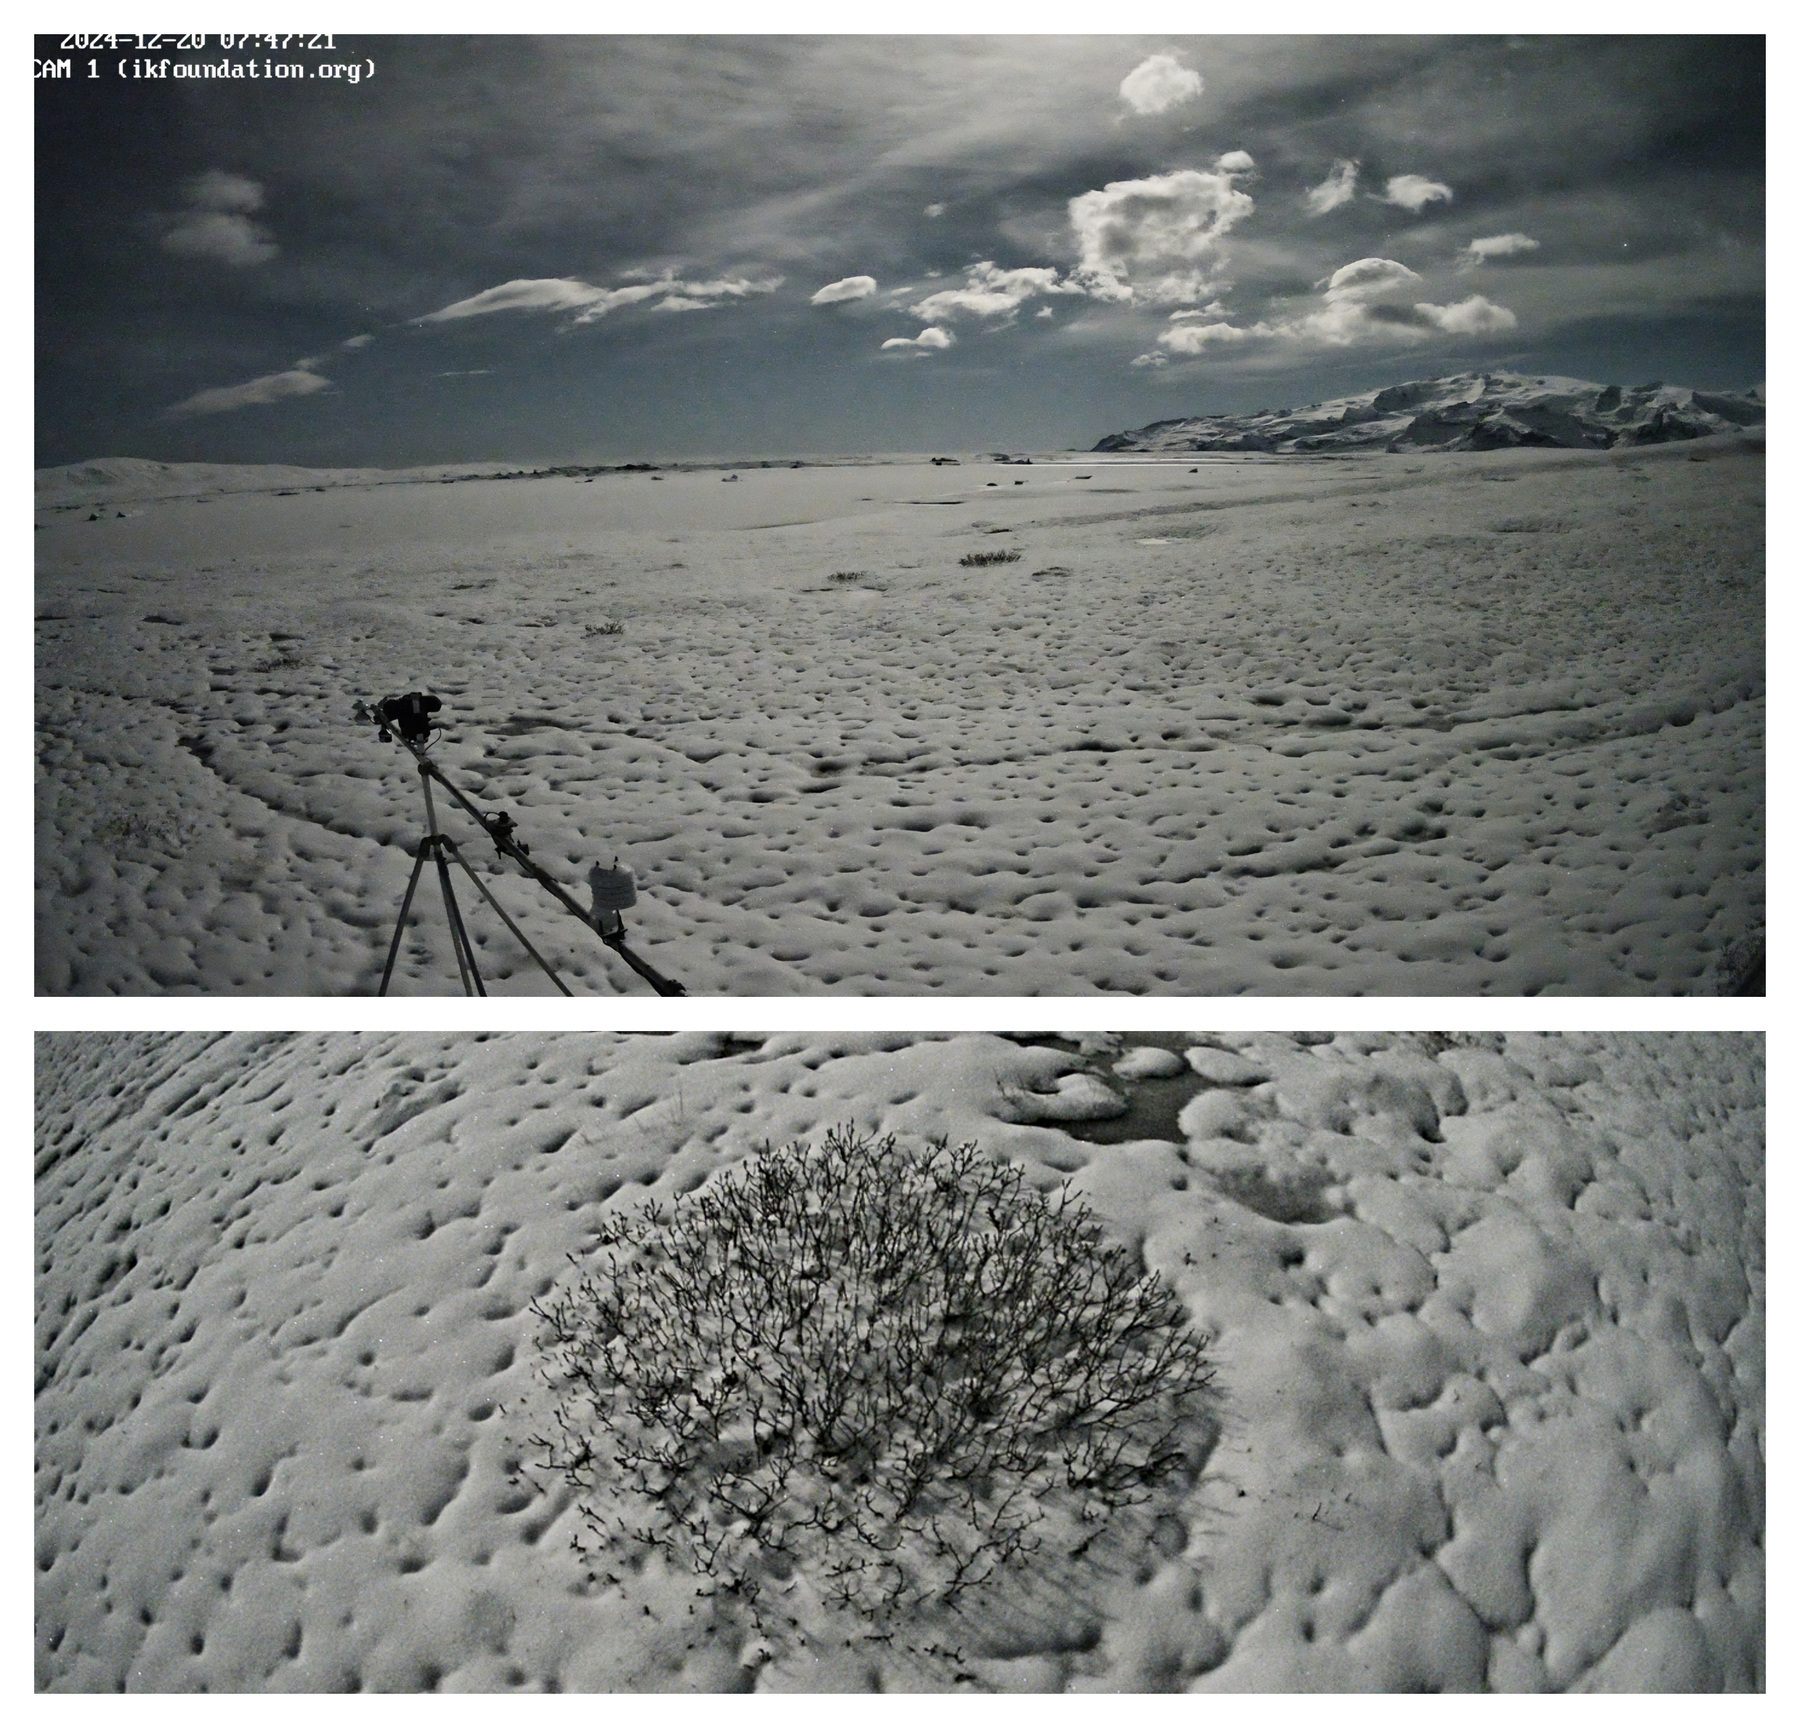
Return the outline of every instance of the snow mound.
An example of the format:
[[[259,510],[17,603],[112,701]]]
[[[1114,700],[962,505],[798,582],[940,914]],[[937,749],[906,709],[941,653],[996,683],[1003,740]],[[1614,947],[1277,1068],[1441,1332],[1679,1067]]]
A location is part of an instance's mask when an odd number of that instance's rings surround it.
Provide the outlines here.
[[[1018,1122],[1014,1103],[1112,1060],[980,1034],[75,1034],[39,1038],[36,1155],[36,1675],[42,1691],[893,1690],[1758,1690],[1764,1677],[1763,1040],[1741,1034],[1185,1034],[1138,1041],[1204,1052],[1182,1079],[1110,1071],[1114,1087],[1194,1086],[1183,1137],[1093,1145],[1058,1126]],[[1175,1285],[1218,1366],[1225,1431],[1179,1514],[1103,1564],[1046,1554],[1009,1594],[920,1640],[767,1660],[680,1577],[651,1570],[587,1584],[569,1548],[576,1508],[514,1479],[533,1386],[533,1300],[556,1287],[608,1211],[695,1190],[767,1141],[814,1140],[839,1121],[908,1139],[974,1140],[1048,1191],[1068,1176],[1115,1237]]]
[[[1265,410],[1250,414],[1172,419],[1100,439],[1094,452],[1248,451],[1306,453],[1376,449],[1482,451],[1527,446],[1601,449],[1695,439],[1764,425],[1766,414],[1760,388],[1734,394],[1697,391],[1658,382],[1635,386],[1604,385],[1579,379],[1498,372],[1465,374],[1411,382],[1297,409]]]

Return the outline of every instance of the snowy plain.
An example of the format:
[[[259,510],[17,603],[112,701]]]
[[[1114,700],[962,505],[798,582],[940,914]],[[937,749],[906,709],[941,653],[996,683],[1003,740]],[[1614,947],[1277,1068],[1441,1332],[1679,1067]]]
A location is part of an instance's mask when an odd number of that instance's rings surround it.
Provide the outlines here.
[[[991,1034],[621,1033],[46,1033],[36,1047],[36,1647],[39,1690],[1146,1691],[1751,1690],[1763,1685],[1764,1073],[1760,1035],[1665,1033],[1256,1033],[1006,1038]],[[555,1287],[608,1211],[692,1191],[766,1143],[815,1138],[843,1121],[909,1141],[940,1133],[1014,1161],[1046,1192],[1069,1178],[1116,1238],[1174,1286],[1218,1362],[1223,1430],[1173,1529],[1089,1563],[1043,1564],[1010,1593],[919,1640],[762,1657],[731,1620],[697,1611],[691,1582],[652,1569],[591,1588],[567,1545],[577,1517],[565,1491],[525,1492],[511,1478],[533,1377],[532,1300]]]
[[[41,994],[372,994],[424,819],[412,760],[351,720],[354,702],[423,688],[445,700],[439,763],[479,803],[512,811],[537,860],[579,895],[590,865],[621,859],[638,873],[633,942],[695,994],[1713,994],[1728,988],[1763,924],[1763,464],[1760,442],[1736,435],[1624,450],[1159,459],[1038,455],[1031,463],[895,461],[498,479],[97,463],[38,477],[37,986]],[[514,871],[494,891],[581,995],[646,991],[622,963]],[[399,960],[397,994],[457,991],[441,906],[427,888]],[[494,994],[549,994],[552,987],[465,883],[461,895]],[[475,827],[453,815],[444,826],[491,869]]]

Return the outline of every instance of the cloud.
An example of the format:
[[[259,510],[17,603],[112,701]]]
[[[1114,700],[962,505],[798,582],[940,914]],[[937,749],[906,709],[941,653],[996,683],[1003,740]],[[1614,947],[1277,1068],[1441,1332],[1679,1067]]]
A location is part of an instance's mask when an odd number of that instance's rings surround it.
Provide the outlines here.
[[[968,267],[968,285],[962,288],[941,290],[909,308],[913,313],[932,322],[967,315],[989,318],[1001,317],[1010,321],[1021,304],[1039,294],[1080,292],[1062,281],[1053,267],[1027,267],[1003,272],[993,261],[982,261]]]
[[[877,279],[867,275],[855,275],[838,280],[824,286],[811,297],[810,304],[821,305],[863,299],[876,293],[878,288]]]
[[[278,248],[265,232],[249,220],[246,213],[262,207],[263,190],[260,184],[243,176],[219,170],[208,170],[189,181],[183,191],[189,210],[153,219],[162,230],[161,245],[165,251],[239,268],[260,264],[277,255]]]
[[[448,305],[415,321],[425,323],[452,321],[504,311],[570,311],[583,309],[610,298],[617,304],[648,297],[655,291],[649,284],[609,291],[575,279],[515,279]]]
[[[667,300],[660,309],[672,311],[711,309],[725,299],[770,292],[782,285],[782,277],[759,279],[734,277],[692,284],[667,275],[654,280],[607,290],[577,279],[515,279],[415,319],[419,323],[448,322],[505,311],[549,311],[577,313],[571,323],[578,325],[594,322],[617,308],[654,299]]]
[[[955,338],[951,332],[940,327],[933,326],[923,329],[916,338],[889,338],[881,344],[883,350],[910,350],[916,353],[946,349],[954,344]]]
[[[1409,174],[1392,177],[1387,181],[1385,194],[1381,195],[1379,201],[1405,208],[1416,214],[1432,201],[1450,202],[1453,198],[1453,191],[1448,185],[1428,180],[1422,176]]]
[[[181,417],[227,412],[250,406],[265,405],[289,398],[310,395],[330,387],[330,382],[301,363],[286,371],[253,379],[238,385],[205,390],[165,410],[167,417]]]
[[[186,191],[186,201],[197,208],[225,212],[249,213],[260,208],[264,200],[263,188],[259,183],[244,176],[218,170],[207,170],[189,182]]]
[[[345,350],[358,350],[373,343],[374,337],[368,334],[360,334],[344,341],[340,346]]]
[[[1465,335],[1488,334],[1517,327],[1517,317],[1512,311],[1477,295],[1449,306],[1439,306],[1421,303],[1414,307],[1415,311],[1426,316],[1435,327],[1449,333]]]
[[[1246,151],[1240,149],[1224,153],[1216,159],[1215,167],[1218,171],[1226,173],[1248,173],[1255,168],[1254,158]]]
[[[938,202],[925,206],[923,212],[928,218],[939,218],[945,213],[947,207],[944,203]]]
[[[1469,268],[1484,263],[1491,258],[1509,256],[1538,249],[1540,243],[1519,231],[1500,235],[1473,239],[1465,249],[1466,263]]]
[[[1168,327],[1156,337],[1159,348],[1183,358],[1197,357],[1214,346],[1230,346],[1253,339],[1285,341],[1301,349],[1347,347],[1376,342],[1410,344],[1438,332],[1464,336],[1483,335],[1517,327],[1514,313],[1478,295],[1447,306],[1410,299],[1422,278],[1395,260],[1371,257],[1347,263],[1317,285],[1323,304],[1299,315],[1247,325],[1233,325],[1223,317],[1223,307],[1215,302],[1202,313],[1173,314]]]
[[[1355,199],[1358,165],[1354,160],[1338,159],[1333,162],[1331,170],[1324,181],[1308,190],[1305,195],[1307,206],[1314,215],[1321,215]]]
[[[1069,201],[1069,216],[1080,250],[1080,264],[1075,274],[1080,285],[1100,300],[1178,303],[1197,299],[1211,286],[1220,238],[1254,209],[1254,199],[1234,186],[1230,171],[1179,170],[1143,179],[1108,183],[1102,190],[1086,192]]]
[[[1158,337],[1159,344],[1173,354],[1191,357],[1202,353],[1210,346],[1221,344],[1227,345],[1275,334],[1274,328],[1264,322],[1245,327],[1233,326],[1226,322],[1173,324]]]
[[[162,240],[163,249],[173,253],[239,267],[256,265],[276,256],[278,249],[259,229],[242,216],[217,212],[188,212],[170,219]]]
[[[1322,289],[1329,302],[1366,300],[1401,283],[1420,280],[1415,272],[1394,260],[1370,257],[1343,266],[1315,287]]]
[[[1159,53],[1151,55],[1126,76],[1119,88],[1119,96],[1139,115],[1159,114],[1200,95],[1204,87],[1202,77],[1171,54]]]
[[[771,293],[781,286],[785,278],[778,275],[764,278],[730,277],[700,282],[677,281],[665,278],[652,285],[656,290],[668,292],[655,310],[687,310],[710,309],[729,300],[743,299],[751,295]],[[588,322],[602,314],[591,311],[575,321]]]

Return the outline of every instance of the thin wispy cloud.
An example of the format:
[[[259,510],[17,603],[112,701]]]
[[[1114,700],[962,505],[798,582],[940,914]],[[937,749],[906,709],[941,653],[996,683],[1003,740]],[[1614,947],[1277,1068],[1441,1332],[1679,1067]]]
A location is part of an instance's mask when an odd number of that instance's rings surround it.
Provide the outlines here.
[[[330,388],[330,381],[303,365],[288,370],[252,379],[241,384],[204,390],[164,410],[169,418],[180,418],[218,414],[256,406],[264,406],[292,398],[309,396]]]
[[[1325,180],[1305,192],[1305,204],[1312,214],[1320,216],[1355,200],[1359,164],[1347,158],[1335,160]]]
[[[783,282],[780,276],[762,278],[730,277],[692,283],[668,275],[654,280],[607,289],[575,278],[515,279],[421,316],[415,322],[426,324],[451,322],[506,312],[573,312],[571,326],[590,324],[620,308],[647,302],[662,302],[660,310],[708,310],[726,301],[775,291]]]

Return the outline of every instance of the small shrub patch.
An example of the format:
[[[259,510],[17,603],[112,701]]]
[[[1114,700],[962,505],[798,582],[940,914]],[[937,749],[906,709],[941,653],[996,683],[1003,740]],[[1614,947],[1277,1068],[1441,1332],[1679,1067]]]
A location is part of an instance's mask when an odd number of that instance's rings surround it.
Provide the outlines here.
[[[656,1553],[750,1605],[803,1571],[829,1608],[873,1618],[898,1608],[946,1605],[1035,1551],[1034,1528],[1050,1509],[1091,1525],[1192,1479],[1213,1435],[1207,1340],[1190,1329],[1177,1294],[1115,1243],[1067,1188],[1047,1198],[975,1145],[908,1150],[839,1126],[819,1145],[769,1149],[690,1195],[611,1216],[574,1284],[535,1305],[552,1431],[530,1437],[539,1463],[575,1490],[584,1528],[574,1543],[592,1570]]]
[[[982,567],[1000,565],[1018,561],[1022,556],[1019,550],[1008,550],[987,552],[971,552],[962,556],[959,562],[963,567]]]

